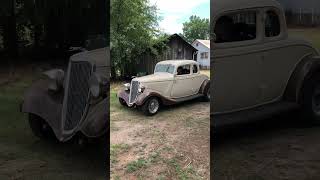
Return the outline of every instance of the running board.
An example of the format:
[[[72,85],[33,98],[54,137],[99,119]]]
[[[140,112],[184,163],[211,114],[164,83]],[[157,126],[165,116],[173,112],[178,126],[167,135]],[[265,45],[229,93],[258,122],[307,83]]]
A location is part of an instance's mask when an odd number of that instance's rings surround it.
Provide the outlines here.
[[[273,103],[257,107],[252,109],[226,114],[216,115],[212,115],[211,118],[211,126],[213,126],[213,128],[217,128],[236,125],[239,124],[249,123],[255,121],[269,118],[273,116],[274,115],[284,113],[292,110],[296,110],[299,109],[299,105],[296,103],[282,101],[282,102]]]
[[[174,99],[172,99],[174,102],[179,103],[186,101],[189,101],[194,99],[199,98],[203,96],[202,94],[197,94],[195,95],[194,95],[186,97]]]

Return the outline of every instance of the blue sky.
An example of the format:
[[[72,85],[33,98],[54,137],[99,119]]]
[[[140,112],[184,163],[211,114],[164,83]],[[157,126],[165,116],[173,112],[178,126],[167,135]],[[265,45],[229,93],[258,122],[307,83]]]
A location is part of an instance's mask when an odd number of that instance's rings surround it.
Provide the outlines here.
[[[162,19],[159,23],[161,29],[167,33],[171,34],[176,33],[182,33],[182,31],[183,23],[187,21],[191,15],[196,15],[201,17],[202,18],[210,18],[210,0],[149,0],[151,5],[156,5],[158,8],[159,15],[163,18]]]

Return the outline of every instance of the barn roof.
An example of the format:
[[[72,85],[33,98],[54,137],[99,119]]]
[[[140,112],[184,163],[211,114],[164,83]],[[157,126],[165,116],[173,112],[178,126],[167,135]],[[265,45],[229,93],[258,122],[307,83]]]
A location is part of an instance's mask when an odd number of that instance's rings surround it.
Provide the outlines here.
[[[278,1],[273,0],[231,0],[213,0],[211,4],[211,10],[213,17],[214,17],[219,14],[226,11],[230,11],[242,9],[256,8],[263,7],[274,7],[280,9],[282,9],[282,7]]]
[[[181,40],[184,41],[185,44],[190,48],[195,51],[198,51],[196,48],[191,45],[188,41],[178,34],[175,34],[171,35],[168,39],[170,40],[176,38]]]

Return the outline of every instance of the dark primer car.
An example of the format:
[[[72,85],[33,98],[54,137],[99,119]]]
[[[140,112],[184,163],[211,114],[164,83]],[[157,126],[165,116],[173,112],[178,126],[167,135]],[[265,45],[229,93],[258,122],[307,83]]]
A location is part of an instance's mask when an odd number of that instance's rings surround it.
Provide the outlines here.
[[[289,36],[284,11],[279,3],[274,0],[213,0],[211,10],[211,27],[213,34],[211,42],[211,65],[213,70],[212,77],[213,88],[211,90],[213,95],[211,107],[211,115],[214,127],[220,127],[246,121],[257,120],[257,118],[265,118],[276,113],[285,112],[295,109],[301,111],[304,120],[309,120],[315,123],[320,123],[320,59],[318,50],[310,43],[304,40]]]
[[[109,102],[108,94],[109,90],[110,55],[109,48],[100,48],[93,50],[86,50],[71,56],[68,67],[66,72],[60,69],[54,69],[43,73],[45,77],[35,82],[25,93],[21,109],[23,113],[28,113],[29,123],[34,135],[43,138],[56,137],[59,141],[64,142],[70,140],[74,135],[78,134],[86,138],[98,138],[103,136],[107,131],[109,123],[109,109],[107,109]]]

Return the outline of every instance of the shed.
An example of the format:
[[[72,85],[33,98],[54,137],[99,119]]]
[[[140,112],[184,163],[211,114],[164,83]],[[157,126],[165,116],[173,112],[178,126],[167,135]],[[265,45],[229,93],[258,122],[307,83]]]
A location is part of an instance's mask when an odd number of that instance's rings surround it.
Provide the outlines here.
[[[160,61],[176,59],[177,60],[182,59],[195,60],[197,59],[196,55],[197,51],[197,49],[195,48],[182,37],[181,36],[177,34],[172,34],[174,35],[169,36],[166,42],[167,48],[164,52],[156,57],[152,55],[149,51],[145,50],[147,51],[141,55],[139,59],[136,60],[137,64],[136,65],[136,70],[138,74],[145,75],[152,74],[154,70],[155,65]]]

